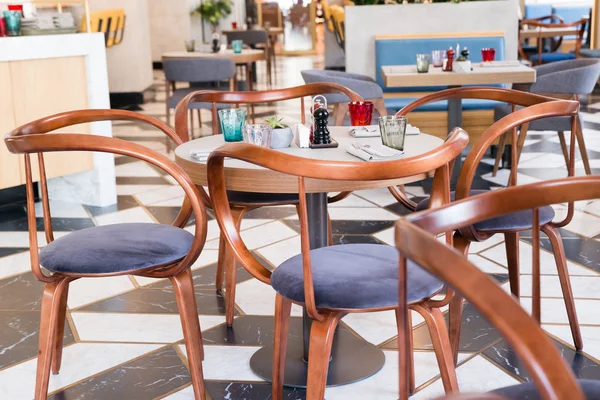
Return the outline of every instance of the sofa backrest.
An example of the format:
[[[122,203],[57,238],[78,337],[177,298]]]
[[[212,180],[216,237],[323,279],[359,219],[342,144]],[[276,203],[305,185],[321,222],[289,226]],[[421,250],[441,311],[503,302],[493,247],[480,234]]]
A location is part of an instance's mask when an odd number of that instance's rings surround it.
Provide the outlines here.
[[[525,14],[524,19],[534,19],[543,17],[551,15],[553,10],[552,4],[529,4],[525,6]]]

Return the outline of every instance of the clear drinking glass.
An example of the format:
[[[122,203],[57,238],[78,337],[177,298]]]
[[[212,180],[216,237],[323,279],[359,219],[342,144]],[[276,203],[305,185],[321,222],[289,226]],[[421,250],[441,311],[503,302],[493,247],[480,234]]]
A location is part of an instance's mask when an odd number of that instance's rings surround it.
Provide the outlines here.
[[[242,52],[243,42],[242,40],[233,40],[231,43],[233,51],[236,54],[238,54]]]
[[[433,67],[442,67],[443,65],[443,61],[445,57],[446,51],[444,50],[433,50],[431,53],[431,62]]]
[[[420,73],[427,73],[429,69],[430,58],[430,54],[417,54],[416,57],[417,72]]]
[[[195,40],[186,40],[185,43],[185,47],[187,52],[194,52],[195,50]]]
[[[382,142],[383,145],[402,151],[404,148],[404,144],[407,121],[407,117],[387,116],[383,116],[378,119]]]
[[[246,117],[246,110],[239,108],[233,108],[229,109],[223,109],[218,111],[221,124],[221,128],[226,142],[237,142],[243,140],[242,131],[242,126],[244,125]]]
[[[272,129],[270,125],[266,124],[248,124],[243,126],[242,133],[243,131],[243,141],[247,143],[269,148],[271,143]]]

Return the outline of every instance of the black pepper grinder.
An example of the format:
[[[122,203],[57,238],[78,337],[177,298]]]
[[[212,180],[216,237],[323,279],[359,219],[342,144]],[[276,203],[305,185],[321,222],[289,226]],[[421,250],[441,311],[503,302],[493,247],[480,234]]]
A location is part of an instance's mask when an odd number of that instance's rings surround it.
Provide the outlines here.
[[[314,110],[313,116],[315,127],[313,134],[313,144],[331,144],[331,139],[329,130],[327,125],[328,121],[329,113],[326,108],[318,108]]]

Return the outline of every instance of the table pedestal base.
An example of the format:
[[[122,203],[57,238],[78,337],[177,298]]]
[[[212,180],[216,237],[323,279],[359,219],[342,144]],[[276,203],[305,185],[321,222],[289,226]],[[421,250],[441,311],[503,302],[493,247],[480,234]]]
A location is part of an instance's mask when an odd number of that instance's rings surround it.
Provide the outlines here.
[[[377,346],[356,337],[350,333],[337,331],[332,348],[332,358],[329,366],[327,386],[337,386],[351,383],[365,379],[377,373],[383,366],[385,362],[385,355]],[[296,340],[288,340],[287,356],[284,380],[284,386],[305,388],[307,379],[308,363],[303,360],[303,342]],[[250,362],[250,367],[255,374],[270,382],[272,377],[273,355],[273,346],[265,346],[252,356]]]

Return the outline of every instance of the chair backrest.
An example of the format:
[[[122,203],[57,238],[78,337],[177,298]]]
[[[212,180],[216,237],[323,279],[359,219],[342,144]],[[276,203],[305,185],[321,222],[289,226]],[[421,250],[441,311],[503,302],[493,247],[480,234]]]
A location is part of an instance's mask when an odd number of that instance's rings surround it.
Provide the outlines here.
[[[229,45],[234,40],[242,40],[244,44],[252,46],[252,45],[261,44],[269,45],[269,36],[267,30],[257,29],[250,30],[243,30],[227,31],[226,34]]]
[[[600,176],[587,176],[548,181],[491,192],[466,199],[435,209],[409,215],[397,222],[395,241],[401,255],[399,274],[399,313],[406,313],[406,281],[405,256],[445,282],[479,310],[504,336],[514,349],[530,374],[542,399],[584,399],[583,395],[572,372],[560,355],[553,343],[534,320],[500,286],[467,260],[463,254],[434,239],[436,234],[457,229],[466,224],[471,224],[506,214],[524,210],[534,210],[534,219],[540,207],[553,204],[600,198]],[[404,346],[399,345],[399,371],[405,371],[407,359]],[[408,332],[407,320],[400,317],[399,332]],[[539,268],[539,257],[533,254],[534,268]],[[538,227],[533,234],[539,235]]]
[[[146,123],[159,129],[178,144],[183,143],[172,129],[163,122],[140,113],[122,110],[75,110],[46,117],[21,126],[8,133],[4,140],[10,152],[24,155],[26,181],[28,222],[29,226],[30,253],[32,269],[37,278],[45,282],[54,281],[53,276],[45,276],[40,268],[38,252],[34,250],[39,248],[38,244],[35,203],[33,164],[30,155],[36,152],[39,171],[40,190],[44,221],[44,230],[47,243],[54,241],[43,152],[92,151],[125,155],[145,161],[163,170],[173,177],[185,192],[185,199],[173,225],[183,228],[193,212],[195,219],[195,239],[189,254],[177,265],[177,272],[189,267],[199,255],[204,245],[207,229],[207,220],[205,207],[200,200],[200,193],[183,169],[165,156],[138,144],[115,138],[85,134],[59,133],[49,133],[55,130],[74,125],[98,121],[123,120]],[[173,274],[172,268],[156,272],[147,272],[148,276],[165,277]]]
[[[329,4],[326,0],[322,0],[321,3],[323,11],[324,19],[327,25],[327,29],[331,32],[334,32],[334,26],[331,17],[331,12]]]
[[[163,61],[163,68],[166,80],[170,82],[212,82],[232,79],[235,75],[236,71],[235,64],[232,60],[215,58],[165,58]]]
[[[578,57],[586,31],[586,27],[588,23],[588,18],[582,18],[576,21],[560,23],[546,23],[534,20],[523,21],[524,25],[526,23],[529,27],[536,28],[540,28],[539,35],[537,39],[538,47],[538,60],[542,61],[542,53],[544,52],[543,39],[543,33],[541,29],[546,28],[576,28],[575,49],[575,56]]]
[[[588,58],[578,58],[580,59],[562,61],[536,66],[537,79],[535,83],[531,85],[530,91],[536,93],[574,95],[586,95],[591,94],[594,89],[600,75],[600,59]]]
[[[105,34],[105,46],[108,48],[121,43],[123,39],[126,17],[124,9],[108,9],[110,10],[95,11],[90,13],[90,20],[89,18],[90,27],[87,26],[88,22],[85,18],[82,21],[80,29],[83,33],[85,31],[92,32],[100,32]]]
[[[212,103],[212,117],[213,134],[217,134],[219,129],[216,104],[230,104],[234,105],[245,104],[268,103],[300,98],[301,108],[301,122],[305,124],[305,105],[304,98],[308,96],[315,96],[329,93],[344,94],[352,101],[363,101],[362,97],[348,88],[337,84],[329,83],[313,83],[305,85],[289,88],[264,91],[231,92],[215,91],[198,91],[189,94],[181,100],[176,109],[175,116],[175,129],[177,133],[183,141],[187,141],[189,136],[189,130],[187,122],[187,117],[189,109],[189,104],[195,102],[205,102]]]
[[[526,4],[525,7],[525,12],[524,19],[534,19],[552,14],[552,4]]]
[[[224,160],[227,157],[240,160],[285,174],[298,177],[299,207],[299,217],[301,229],[301,241],[304,281],[305,304],[308,314],[314,319],[322,319],[315,306],[309,243],[305,180],[309,178],[336,181],[372,181],[403,178],[435,170],[434,185],[437,193],[449,200],[449,166],[468,144],[468,135],[462,130],[457,128],[442,146],[420,155],[399,160],[373,163],[363,162],[351,162],[309,159],[244,143],[226,144],[213,151],[207,162],[209,191],[213,202],[213,208],[222,232],[239,262],[255,277],[269,284],[271,272],[259,263],[249,251],[241,239],[240,234],[233,221],[226,192]]]
[[[465,87],[445,90],[425,96],[411,103],[398,112],[396,116],[406,116],[412,111],[425,104],[437,101],[462,98],[494,100],[511,104],[513,113],[497,121],[485,131],[470,151],[461,169],[456,188],[456,199],[461,199],[469,196],[476,170],[481,160],[490,146],[497,141],[499,137],[510,131],[512,143],[517,143],[517,127],[535,120],[554,117],[571,117],[571,125],[574,133],[578,117],[579,105],[578,101],[560,100],[551,97],[508,89],[487,87]],[[508,183],[512,186],[517,184],[517,169],[518,155],[517,146],[511,146],[511,175]],[[570,158],[568,168],[569,176],[574,175],[574,167],[575,135],[571,135],[570,142]],[[462,233],[472,240],[483,240],[486,236],[470,227],[464,229]],[[572,218],[572,204],[569,204],[569,218]],[[516,111],[517,106],[526,107]],[[567,223],[566,220],[561,222],[561,226]],[[402,199],[403,203],[409,201]]]

